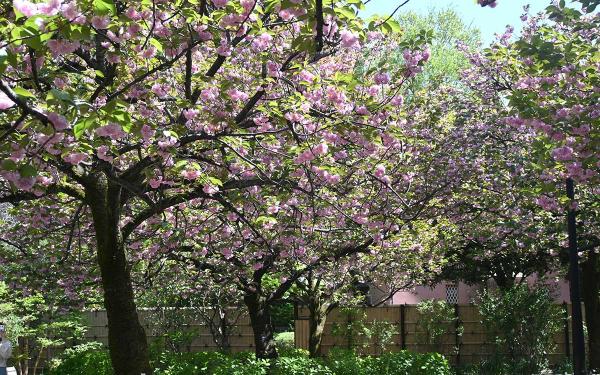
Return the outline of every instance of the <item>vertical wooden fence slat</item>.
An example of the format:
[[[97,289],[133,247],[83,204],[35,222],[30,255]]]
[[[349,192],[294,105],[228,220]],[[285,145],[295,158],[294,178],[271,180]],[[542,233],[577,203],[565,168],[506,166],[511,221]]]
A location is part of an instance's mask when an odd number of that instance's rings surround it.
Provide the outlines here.
[[[307,320],[296,320],[294,336],[295,346],[296,348],[308,350],[308,343],[309,329]]]
[[[404,351],[406,348],[406,329],[405,325],[406,313],[406,305],[404,304],[400,306],[400,327],[401,343],[401,347]]]
[[[461,361],[460,362],[461,348],[461,341],[460,343],[461,338],[459,332],[461,323],[459,309],[459,305],[455,303],[454,307],[455,323],[455,335],[456,357],[456,365],[459,366]]]

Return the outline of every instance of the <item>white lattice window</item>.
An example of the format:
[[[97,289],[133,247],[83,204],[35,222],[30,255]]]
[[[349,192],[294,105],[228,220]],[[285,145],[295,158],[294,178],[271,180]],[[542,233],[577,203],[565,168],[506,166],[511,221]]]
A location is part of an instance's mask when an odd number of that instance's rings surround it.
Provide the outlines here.
[[[458,285],[456,284],[447,284],[446,287],[446,299],[447,303],[452,304],[457,304],[458,302]]]

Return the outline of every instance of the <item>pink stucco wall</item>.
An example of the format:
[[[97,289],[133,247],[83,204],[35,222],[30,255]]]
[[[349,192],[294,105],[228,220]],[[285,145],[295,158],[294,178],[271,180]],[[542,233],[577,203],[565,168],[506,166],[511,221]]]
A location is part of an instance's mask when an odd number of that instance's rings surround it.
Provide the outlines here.
[[[391,300],[391,304],[415,304],[421,301],[431,299],[437,299],[446,300],[446,289],[447,283],[442,283],[433,287],[423,286],[418,286],[411,290],[396,293]],[[544,283],[552,288],[555,294],[555,301],[558,303],[569,302],[570,297],[569,292],[569,286],[567,281],[558,277],[548,277],[548,280]],[[467,304],[472,302],[481,286],[470,286],[463,283],[458,283],[458,304]],[[527,279],[529,285],[533,285],[538,277],[532,276]]]

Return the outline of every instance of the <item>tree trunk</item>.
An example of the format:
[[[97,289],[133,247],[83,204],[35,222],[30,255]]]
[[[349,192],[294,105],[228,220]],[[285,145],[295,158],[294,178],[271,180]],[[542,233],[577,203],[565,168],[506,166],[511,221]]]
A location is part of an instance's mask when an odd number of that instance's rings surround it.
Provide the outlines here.
[[[230,335],[231,327],[230,323],[229,323],[227,307],[223,308],[218,308],[221,310],[220,315],[220,330],[221,334],[220,341],[220,346],[219,344],[221,350],[226,353],[230,353],[231,351]]]
[[[329,309],[329,304],[323,303],[322,299],[318,295],[318,291],[309,297],[308,310],[309,308],[309,351],[310,357],[316,357],[321,355],[321,345],[323,333]]]
[[[254,336],[255,347],[255,351],[257,358],[266,359],[276,359],[278,356],[275,345],[274,337],[274,333],[269,304],[257,293],[247,293],[244,297],[244,302],[247,306]]]
[[[109,349],[113,368],[116,375],[137,375],[144,374],[148,375],[152,373],[149,361],[148,346],[145,332],[139,321],[136,308],[129,267],[126,260],[124,244],[122,238],[119,225],[121,207],[120,198],[120,187],[113,186],[99,178],[95,187],[86,191],[87,196],[92,213],[97,243],[97,257],[101,273],[105,307],[107,312]]]
[[[588,332],[589,362],[589,371],[593,370],[600,371],[600,267],[599,256],[593,250],[589,250],[587,259],[583,264],[582,270],[583,292],[583,298],[585,310],[585,319]]]

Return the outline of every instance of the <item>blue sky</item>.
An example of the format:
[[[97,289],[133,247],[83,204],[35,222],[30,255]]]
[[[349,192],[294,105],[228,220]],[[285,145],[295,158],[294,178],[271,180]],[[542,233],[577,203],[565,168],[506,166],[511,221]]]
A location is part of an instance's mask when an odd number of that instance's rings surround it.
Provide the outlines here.
[[[458,13],[466,24],[471,24],[481,30],[483,40],[484,44],[489,44],[494,38],[494,33],[502,33],[505,29],[506,25],[510,25],[514,26],[516,31],[520,30],[520,17],[523,12],[523,6],[527,4],[531,4],[531,13],[536,13],[542,10],[550,4],[551,0],[498,0],[498,5],[495,9],[487,8],[483,8],[476,4],[474,0],[411,0],[406,5],[399,10],[397,14],[400,12],[410,10],[420,13],[426,13],[432,9],[437,9],[452,8]],[[373,14],[389,14],[403,1],[399,0],[372,0],[366,5],[366,9],[362,14],[363,17],[367,17]]]

